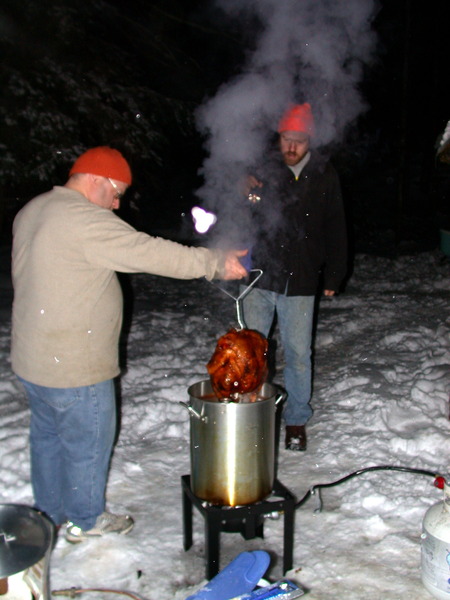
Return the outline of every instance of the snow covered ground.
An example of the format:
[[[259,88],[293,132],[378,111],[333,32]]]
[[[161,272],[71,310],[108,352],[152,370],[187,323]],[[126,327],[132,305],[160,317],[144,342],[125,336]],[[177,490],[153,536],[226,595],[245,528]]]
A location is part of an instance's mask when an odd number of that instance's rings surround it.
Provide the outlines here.
[[[314,416],[309,426],[309,445],[306,453],[295,453],[279,448],[278,478],[300,498],[315,484],[331,482],[359,469],[376,465],[398,465],[429,470],[446,475],[449,471],[450,311],[450,263],[438,250],[394,259],[357,254],[353,272],[345,292],[332,300],[321,300],[315,348]],[[51,559],[51,588],[82,587],[105,587],[131,590],[150,600],[182,600],[204,584],[203,519],[194,511],[194,546],[187,552],[183,552],[180,477],[189,472],[189,416],[178,401],[187,401],[188,385],[207,378],[205,365],[213,352],[217,338],[237,323],[234,301],[205,280],[183,282],[138,274],[128,279],[134,297],[123,346],[126,367],[121,381],[121,423],[108,486],[109,509],[130,511],[137,524],[128,536],[112,536],[74,546],[59,538]],[[316,514],[317,496],[310,499],[296,511],[294,565],[288,576],[307,588],[309,600],[399,600],[421,600],[430,597],[420,582],[420,527],[427,508],[443,498],[430,477],[404,472],[375,471],[322,491],[323,511]],[[9,357],[11,288],[6,270],[0,279],[0,502],[31,504],[27,431],[29,418],[25,397],[10,369]],[[237,533],[222,534],[221,567],[244,550],[266,549],[273,557],[268,577],[275,580],[281,577],[283,519],[265,521],[265,538],[246,541]],[[118,598],[111,594],[85,593],[83,598]],[[282,354],[279,350],[277,381],[281,383]]]

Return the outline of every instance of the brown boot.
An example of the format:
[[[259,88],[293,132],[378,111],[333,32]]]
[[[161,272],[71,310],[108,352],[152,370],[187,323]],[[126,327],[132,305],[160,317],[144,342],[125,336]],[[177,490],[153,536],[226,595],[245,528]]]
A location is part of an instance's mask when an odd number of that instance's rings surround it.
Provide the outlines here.
[[[295,451],[305,451],[307,448],[307,441],[306,430],[305,425],[294,426],[288,425],[290,426],[286,426],[285,447],[287,449]]]

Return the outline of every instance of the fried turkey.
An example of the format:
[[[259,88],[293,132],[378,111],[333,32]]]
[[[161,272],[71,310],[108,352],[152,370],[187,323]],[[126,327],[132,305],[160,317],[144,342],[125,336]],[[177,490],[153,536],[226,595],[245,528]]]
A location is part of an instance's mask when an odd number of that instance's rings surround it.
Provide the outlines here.
[[[247,329],[232,329],[219,338],[213,355],[207,365],[207,369],[210,376],[212,388],[218,398],[231,398],[237,395],[258,391],[264,382],[267,375],[267,358],[268,342],[266,338],[256,331]]]

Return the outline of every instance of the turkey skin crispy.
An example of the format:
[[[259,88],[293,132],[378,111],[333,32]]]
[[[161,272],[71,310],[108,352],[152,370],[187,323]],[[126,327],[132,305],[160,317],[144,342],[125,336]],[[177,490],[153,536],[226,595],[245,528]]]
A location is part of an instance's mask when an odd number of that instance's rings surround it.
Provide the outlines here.
[[[207,368],[215,395],[219,398],[229,398],[238,395],[258,391],[264,382],[267,375],[267,358],[268,342],[266,338],[256,331],[247,329],[232,329],[219,338],[215,351],[207,364]]]

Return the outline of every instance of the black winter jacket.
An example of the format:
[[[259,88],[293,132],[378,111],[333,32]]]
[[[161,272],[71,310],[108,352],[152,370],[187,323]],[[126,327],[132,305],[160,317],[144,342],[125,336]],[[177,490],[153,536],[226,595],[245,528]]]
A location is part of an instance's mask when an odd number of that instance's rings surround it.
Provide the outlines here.
[[[323,288],[338,291],[347,270],[347,242],[345,218],[340,185],[336,171],[327,160],[312,152],[309,160],[297,180],[279,155],[272,160],[259,178],[264,186],[257,192],[262,199],[254,204],[243,199],[245,206],[238,219],[242,234],[246,234],[247,240],[241,239],[245,244],[251,246],[251,260],[253,268],[261,268],[264,272],[257,285],[261,288],[289,295],[316,295],[321,275],[323,273]]]

